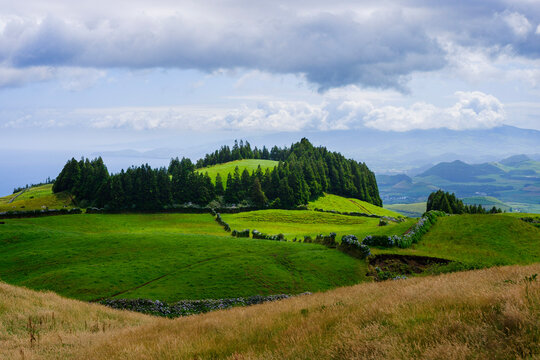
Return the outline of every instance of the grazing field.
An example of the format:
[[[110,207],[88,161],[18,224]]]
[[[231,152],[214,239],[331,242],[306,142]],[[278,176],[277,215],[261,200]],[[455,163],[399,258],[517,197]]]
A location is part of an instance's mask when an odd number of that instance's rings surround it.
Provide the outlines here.
[[[172,320],[119,311],[63,298],[51,293],[40,293],[0,283],[0,358],[13,359],[177,359],[334,359],[352,358],[373,359],[478,359],[538,358],[540,354],[540,281],[533,276],[540,273],[540,264],[524,266],[512,266],[388,282],[364,284],[336,289],[326,292],[243,308],[238,308]],[[32,334],[38,334],[32,342]]]
[[[62,295],[83,300],[94,300],[105,297],[146,298],[173,301],[184,299],[227,298],[245,296],[325,290],[339,286],[355,284],[366,279],[367,264],[337,251],[320,245],[232,238],[220,227],[209,214],[182,214],[116,215],[83,214],[75,215],[6,220],[0,229],[0,278],[9,283],[37,289],[52,290]]]
[[[425,214],[426,208],[426,202],[420,202],[422,203],[400,204],[392,204],[384,205],[385,209],[388,209],[399,213],[405,216],[414,217],[421,217],[424,212]]]
[[[502,214],[494,215],[461,215],[438,218],[436,223],[422,239],[419,243],[408,249],[374,250],[377,254],[390,252],[395,253],[439,257],[459,261],[467,265],[478,267],[515,264],[528,264],[540,261],[540,229],[515,217]]]
[[[379,226],[379,218],[358,217],[321,212],[298,210],[262,210],[235,214],[222,214],[222,218],[230,225],[232,229],[240,230],[247,229],[251,230],[255,229],[264,233],[272,235],[283,233],[289,241],[294,237],[301,238],[308,235],[313,237],[319,234],[328,234],[331,232],[336,232],[339,240],[342,235],[354,234],[360,239],[371,234],[382,234],[386,235],[403,234],[408,228],[414,224],[416,220],[412,219],[407,219],[400,223],[390,222],[385,226]]]
[[[60,209],[66,207],[73,207],[72,201],[68,193],[65,192],[53,194],[52,189],[52,184],[48,184],[40,186],[33,187],[23,192],[22,194],[18,193],[0,198],[0,212],[13,210],[16,211],[42,209],[44,207],[52,209]],[[9,203],[10,200],[19,194],[13,202]]]
[[[226,187],[227,176],[229,173],[233,174],[236,167],[239,167],[240,175],[246,168],[250,173],[257,169],[259,164],[264,172],[268,168],[273,168],[278,165],[277,161],[270,160],[256,159],[243,159],[207,167],[196,170],[203,174],[207,172],[214,183],[218,172],[222,178],[224,187]]]
[[[385,209],[364,201],[356,199],[343,197],[330,194],[326,194],[320,197],[316,200],[309,203],[307,208],[312,210],[316,208],[326,210],[334,210],[342,212],[356,212],[379,215],[382,216],[398,217],[402,215],[392,210]]]

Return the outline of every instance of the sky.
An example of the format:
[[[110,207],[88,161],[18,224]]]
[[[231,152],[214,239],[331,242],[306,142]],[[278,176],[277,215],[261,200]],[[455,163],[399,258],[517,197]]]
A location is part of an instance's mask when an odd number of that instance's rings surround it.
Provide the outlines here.
[[[180,145],[231,138],[237,134],[368,129],[397,132],[445,128],[453,130],[489,129],[505,125],[540,130],[540,2],[536,0],[497,0],[437,1],[433,0],[369,1],[292,1],[223,0],[217,1],[140,0],[83,2],[64,0],[0,0],[0,148],[35,150],[119,149],[123,148],[150,149],[159,147],[161,139],[176,137]]]

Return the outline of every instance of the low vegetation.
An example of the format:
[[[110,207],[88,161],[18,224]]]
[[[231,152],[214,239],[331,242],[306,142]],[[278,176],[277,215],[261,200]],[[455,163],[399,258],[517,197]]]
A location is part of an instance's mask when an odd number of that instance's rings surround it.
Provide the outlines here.
[[[402,222],[390,222],[385,226],[379,226],[379,218],[357,217],[329,213],[304,210],[289,211],[285,210],[261,210],[234,214],[220,214],[223,219],[231,228],[240,230],[247,229],[256,230],[268,234],[284,234],[288,240],[295,238],[302,239],[306,236],[314,237],[319,234],[327,234],[335,231],[339,239],[344,235],[354,234],[361,239],[370,234],[401,235],[406,231],[415,223],[415,219],[408,219]]]
[[[540,261],[540,230],[532,225],[521,220],[517,217],[504,215],[465,215],[440,217],[429,231],[424,235],[419,243],[408,249],[371,249],[376,253],[392,253],[439,257],[460,262],[470,268],[514,264],[528,264]]]
[[[352,198],[347,198],[340,196],[329,194],[325,194],[316,200],[309,202],[308,209],[313,210],[315,209],[330,210],[342,212],[353,212],[371,214],[382,216],[399,217],[402,215],[392,210],[383,208],[361,200]]]
[[[56,209],[69,208],[74,207],[70,194],[66,192],[52,193],[52,183],[35,187],[32,187],[5,197],[0,198],[0,212],[9,211],[22,211],[47,209]]]
[[[379,283],[363,284],[285,300],[172,320],[112,309],[65,299],[51,293],[40,293],[0,283],[0,320],[1,338],[0,357],[12,359],[126,359],[209,359],[213,358],[248,359],[325,359],[348,358],[381,359],[422,358],[426,359],[507,358],[537,358],[540,354],[540,282],[537,275],[540,271],[540,265],[514,266]]]
[[[350,285],[366,280],[367,265],[363,262],[320,245],[232,238],[210,214],[136,214],[120,215],[82,214],[76,215],[21,219],[6,219],[0,231],[0,273],[3,281],[36,289],[52,290],[62,295],[83,300],[95,300],[103,298],[140,298],[176,301],[187,299],[212,299],[281,294],[296,294],[308,291],[322,291],[339,286]]]

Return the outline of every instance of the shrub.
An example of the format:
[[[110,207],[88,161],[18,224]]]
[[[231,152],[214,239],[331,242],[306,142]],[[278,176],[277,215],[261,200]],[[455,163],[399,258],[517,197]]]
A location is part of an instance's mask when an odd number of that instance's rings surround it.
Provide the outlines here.
[[[336,248],[338,245],[336,241],[335,240],[337,234],[334,231],[327,236],[321,234],[317,235],[315,239],[315,243],[318,243],[331,248]]]
[[[366,245],[360,243],[355,235],[344,235],[341,239],[341,243],[338,247],[338,251],[339,250],[352,256],[358,258],[363,259],[371,255],[370,248]]]

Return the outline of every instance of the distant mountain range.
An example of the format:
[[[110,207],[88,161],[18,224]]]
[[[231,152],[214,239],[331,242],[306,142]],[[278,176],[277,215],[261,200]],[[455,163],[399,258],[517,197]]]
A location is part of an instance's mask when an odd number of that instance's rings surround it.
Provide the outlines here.
[[[521,154],[509,157],[497,162],[476,164],[468,164],[460,160],[439,163],[412,177],[405,174],[391,175],[378,174],[377,178],[379,190],[384,203],[388,204],[397,203],[409,203],[424,202],[432,191],[440,188],[446,191],[454,192],[459,198],[469,198],[471,203],[473,198],[478,201],[483,197],[483,201],[489,197],[497,199],[511,206],[520,207],[522,203],[540,207],[540,162],[533,160],[529,156]]]

